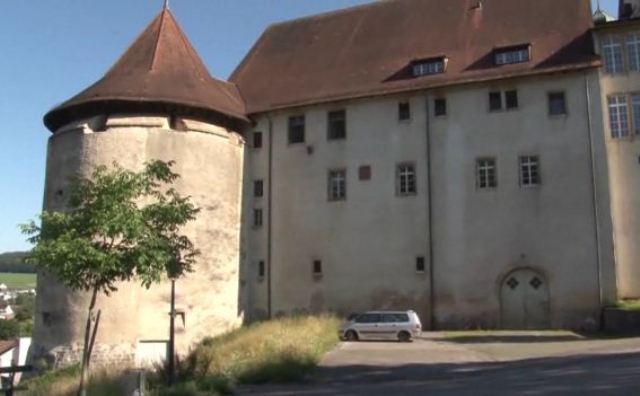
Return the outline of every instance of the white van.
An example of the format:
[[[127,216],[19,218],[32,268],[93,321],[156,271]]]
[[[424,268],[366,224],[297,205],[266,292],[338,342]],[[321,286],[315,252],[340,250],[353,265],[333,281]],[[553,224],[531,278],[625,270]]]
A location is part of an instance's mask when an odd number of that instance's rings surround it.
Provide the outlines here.
[[[343,323],[339,330],[339,335],[340,339],[348,341],[383,339],[394,339],[403,342],[408,342],[421,334],[422,328],[420,320],[417,314],[413,310],[407,311],[371,311],[359,314],[352,315],[349,320]]]

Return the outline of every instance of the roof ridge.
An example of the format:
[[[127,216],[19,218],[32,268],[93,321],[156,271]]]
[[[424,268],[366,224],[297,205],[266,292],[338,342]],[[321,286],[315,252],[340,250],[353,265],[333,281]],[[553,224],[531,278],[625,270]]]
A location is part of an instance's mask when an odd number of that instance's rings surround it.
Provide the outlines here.
[[[166,7],[161,11],[160,20],[160,21],[156,38],[152,57],[151,58],[151,64],[149,65],[149,69],[150,71],[154,69],[154,66],[156,62],[156,58],[158,51],[158,49],[160,44],[160,40],[163,29],[163,27],[165,22],[166,14],[170,11]]]

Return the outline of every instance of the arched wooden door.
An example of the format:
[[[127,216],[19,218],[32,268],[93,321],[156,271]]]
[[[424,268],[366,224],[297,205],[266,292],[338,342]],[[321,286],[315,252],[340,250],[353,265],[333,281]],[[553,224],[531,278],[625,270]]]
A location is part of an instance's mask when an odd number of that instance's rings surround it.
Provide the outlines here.
[[[520,269],[512,272],[504,278],[501,287],[501,313],[502,327],[506,329],[544,329],[549,328],[550,324],[549,311],[549,291],[546,279],[540,274],[530,269]]]

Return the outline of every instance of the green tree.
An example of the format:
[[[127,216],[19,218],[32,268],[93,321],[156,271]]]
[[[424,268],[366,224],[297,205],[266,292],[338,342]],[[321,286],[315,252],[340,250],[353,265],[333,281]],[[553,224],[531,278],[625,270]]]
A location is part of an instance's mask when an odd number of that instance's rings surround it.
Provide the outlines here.
[[[99,322],[100,310],[94,311],[98,293],[109,294],[117,290],[117,283],[137,279],[146,289],[166,276],[177,278],[190,270],[198,253],[188,237],[181,233],[182,226],[195,219],[199,210],[191,202],[189,197],[182,197],[171,185],[180,177],[171,170],[172,162],[154,161],[146,164],[141,172],[127,171],[114,162],[112,169],[102,166],[95,169],[90,178],[76,178],[71,181],[67,210],[63,212],[42,212],[40,226],[33,221],[22,226],[23,232],[30,236],[29,241],[35,246],[27,259],[41,270],[52,274],[70,289],[91,292],[85,331],[79,394],[84,396],[92,349]]]
[[[20,327],[19,323],[13,320],[0,320],[0,340],[10,340],[14,339],[20,335]]]

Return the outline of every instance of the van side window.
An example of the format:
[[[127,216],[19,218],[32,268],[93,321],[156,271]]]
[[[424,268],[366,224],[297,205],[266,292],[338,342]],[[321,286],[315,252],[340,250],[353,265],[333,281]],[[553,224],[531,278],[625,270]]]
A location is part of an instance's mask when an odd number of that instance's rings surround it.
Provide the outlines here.
[[[409,322],[409,318],[407,314],[395,314],[395,321],[398,322],[404,323]]]

